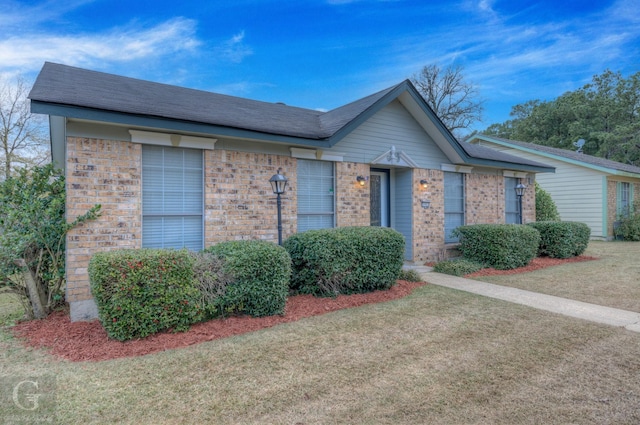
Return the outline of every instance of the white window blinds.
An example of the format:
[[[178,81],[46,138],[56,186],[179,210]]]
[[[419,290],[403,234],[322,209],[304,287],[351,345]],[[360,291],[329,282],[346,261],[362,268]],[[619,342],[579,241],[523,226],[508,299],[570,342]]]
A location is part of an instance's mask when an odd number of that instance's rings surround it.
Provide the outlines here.
[[[329,228],[334,227],[334,186],[335,182],[334,173],[334,166],[333,162],[297,159],[297,207],[298,211],[297,220],[297,228],[298,232],[314,229]]]
[[[458,242],[459,238],[455,237],[451,234],[454,229],[465,224],[465,205],[464,182],[464,174],[452,172],[444,172],[445,203],[444,209],[445,217],[445,243],[451,243]]]
[[[143,194],[142,207],[143,211],[142,246],[150,248],[186,248],[197,251],[203,249],[203,158],[200,150],[147,145],[142,146],[142,190]]]

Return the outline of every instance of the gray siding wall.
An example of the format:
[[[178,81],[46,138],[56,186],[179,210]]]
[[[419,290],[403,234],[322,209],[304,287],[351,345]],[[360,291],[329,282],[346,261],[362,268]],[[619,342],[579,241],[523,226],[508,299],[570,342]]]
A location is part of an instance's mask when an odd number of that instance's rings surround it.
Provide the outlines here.
[[[408,169],[395,169],[395,179],[392,179],[393,188],[392,195],[392,202],[394,207],[392,215],[392,227],[399,232],[405,237],[405,260],[413,260],[412,240],[413,230],[412,205],[413,207],[412,184],[412,170]]]
[[[403,151],[422,168],[431,169],[440,169],[441,164],[450,162],[433,140],[413,118],[397,99],[391,103],[357,128],[333,147],[332,151],[343,153],[345,161],[369,163],[378,156],[389,150],[394,145],[397,151]]]

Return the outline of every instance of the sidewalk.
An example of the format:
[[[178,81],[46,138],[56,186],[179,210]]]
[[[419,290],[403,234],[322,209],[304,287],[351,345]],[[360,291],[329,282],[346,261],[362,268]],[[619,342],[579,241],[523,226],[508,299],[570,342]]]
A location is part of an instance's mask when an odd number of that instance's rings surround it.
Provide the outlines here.
[[[568,316],[618,327],[623,327],[629,330],[640,333],[640,313],[632,312],[568,299],[489,283],[438,273],[432,272],[430,267],[408,265],[404,268],[416,270],[428,283],[468,292],[493,298],[520,304]]]

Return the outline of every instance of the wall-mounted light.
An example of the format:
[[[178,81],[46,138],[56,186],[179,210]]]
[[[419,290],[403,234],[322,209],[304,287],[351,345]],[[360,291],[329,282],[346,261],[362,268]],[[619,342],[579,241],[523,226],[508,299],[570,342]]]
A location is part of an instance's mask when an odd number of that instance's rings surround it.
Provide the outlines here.
[[[428,188],[428,181],[424,179],[423,179],[421,180],[420,181],[420,186],[423,188],[421,189],[427,190]]]
[[[430,207],[431,201],[429,200],[421,200],[421,205],[423,209],[429,209]]]
[[[365,177],[361,176],[357,176],[356,180],[360,186],[365,186],[366,181],[367,179]]]

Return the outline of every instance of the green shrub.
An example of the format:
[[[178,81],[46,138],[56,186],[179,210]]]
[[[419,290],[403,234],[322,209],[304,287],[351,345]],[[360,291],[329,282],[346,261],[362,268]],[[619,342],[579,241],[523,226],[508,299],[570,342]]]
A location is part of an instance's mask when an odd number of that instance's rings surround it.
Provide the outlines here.
[[[618,219],[618,224],[614,229],[614,235],[619,239],[627,241],[640,241],[640,202],[637,202],[627,213],[619,216]]]
[[[554,258],[568,258],[580,255],[587,249],[590,236],[590,229],[586,224],[577,222],[569,222],[548,221],[531,223],[527,224],[540,232],[540,243],[538,253],[539,256],[548,256]]]
[[[455,259],[447,260],[439,262],[433,267],[433,271],[446,274],[457,276],[462,276],[473,273],[485,268],[484,264],[471,260],[463,258]]]
[[[185,330],[203,317],[202,310],[199,304],[199,293],[194,283],[193,261],[187,250],[132,249],[97,253],[90,259],[89,274],[91,289],[97,305],[101,322],[110,337],[121,341],[145,337],[163,330],[171,329],[177,331]]]
[[[217,311],[222,314],[231,313],[243,313],[256,317],[283,314],[289,289],[289,280],[291,273],[291,260],[286,250],[282,247],[270,242],[256,240],[227,241],[207,248],[205,252],[216,256],[224,260],[222,271],[223,275],[230,277],[231,282],[226,283],[223,293],[217,302],[206,307],[208,312]]]
[[[477,224],[475,225],[461,226],[455,229],[453,234],[460,237],[460,244],[458,249],[465,258],[487,265],[496,269],[503,270],[525,266],[536,256],[540,241],[540,233],[531,226],[512,224]]]
[[[193,259],[193,266],[195,278],[195,284],[200,293],[200,303],[204,311],[205,318],[209,319],[217,317],[224,314],[223,296],[225,295],[227,286],[233,282],[233,277],[224,270],[225,260],[217,255],[202,251],[189,253]]]
[[[421,275],[417,271],[412,269],[407,269],[409,270],[402,269],[398,277],[398,280],[402,280],[410,282],[423,282],[424,280]]]
[[[535,197],[536,219],[537,222],[546,221],[560,221],[560,216],[557,210],[557,207],[550,194],[540,187],[536,181],[535,186]]]
[[[405,243],[402,235],[393,229],[381,227],[343,227],[338,228],[306,231],[292,236],[285,241],[284,245],[292,259],[292,269],[291,289],[298,292],[324,296],[335,296],[339,294],[363,293],[378,290],[385,290],[394,285],[402,269]]]

